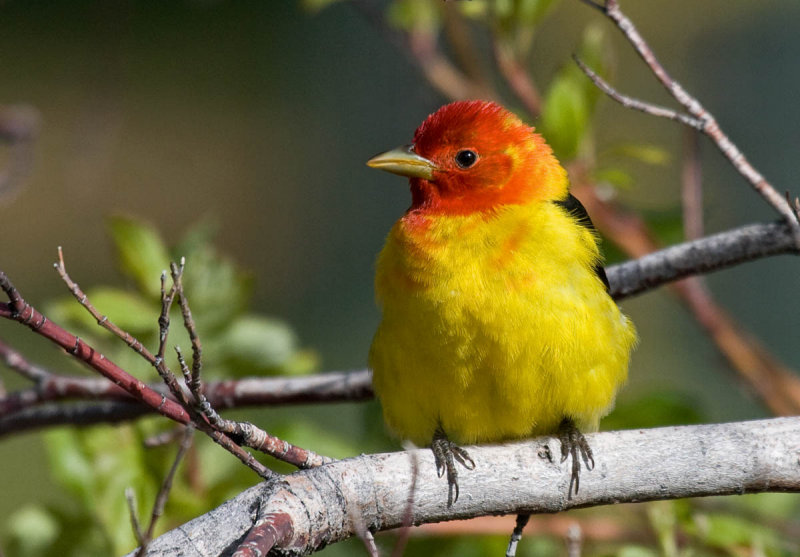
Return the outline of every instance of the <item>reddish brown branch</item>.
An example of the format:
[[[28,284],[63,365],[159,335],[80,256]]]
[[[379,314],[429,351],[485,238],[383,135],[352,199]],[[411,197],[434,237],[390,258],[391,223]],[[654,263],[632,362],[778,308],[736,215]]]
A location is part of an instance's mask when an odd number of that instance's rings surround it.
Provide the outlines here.
[[[147,407],[127,403],[133,399],[123,389],[104,379],[57,374],[38,368],[47,376],[33,387],[17,391],[0,398],[0,436],[58,424],[90,425],[123,421],[137,418],[150,412]],[[260,377],[214,381],[204,384],[202,393],[215,409],[227,409],[254,406],[274,406],[292,404],[326,403],[347,401],[354,402],[369,400],[373,397],[370,372],[366,370],[351,372],[332,372],[300,377]],[[6,354],[22,365],[36,367],[16,351],[0,342],[0,355]],[[163,383],[148,384],[151,389],[167,395],[167,390]],[[59,400],[62,404],[45,404]],[[101,403],[88,403],[93,400],[105,401]],[[73,400],[80,403],[63,404]]]
[[[184,424],[188,423],[190,418],[186,410],[174,401],[169,399],[165,395],[150,388],[143,382],[132,376],[80,339],[48,319],[25,301],[10,281],[4,272],[0,271],[0,288],[7,294],[10,304],[0,303],[0,317],[14,320],[29,327],[32,331],[55,343],[77,359],[81,361],[114,383],[140,402],[169,418]]]
[[[542,107],[542,98],[533,80],[520,61],[514,54],[512,48],[495,38],[493,45],[494,55],[498,68],[511,89],[523,105],[531,117],[535,119],[540,116]]]
[[[294,535],[293,522],[293,517],[286,513],[273,513],[265,516],[258,525],[254,526],[236,550],[232,557],[260,557],[268,554],[272,548],[283,546]]]
[[[59,261],[55,266],[59,274],[81,305],[105,328],[113,333],[147,361],[156,369],[172,396],[187,413],[198,428],[235,455],[244,463],[264,477],[268,477],[271,473],[238,445],[243,444],[302,468],[319,465],[330,460],[311,451],[297,447],[273,436],[249,423],[240,424],[222,419],[207,402],[200,390],[202,386],[199,378],[202,350],[183,289],[182,278],[186,260],[181,260],[180,265],[171,262],[170,269],[173,286],[166,288],[166,272],[161,275],[161,312],[158,319],[159,329],[159,346],[156,356],[149,352],[139,340],[115,325],[94,307],[75,281],[67,274],[62,251],[59,247]],[[170,325],[170,311],[175,298],[179,298],[184,322],[192,342],[194,359],[192,376],[186,372],[189,387],[194,389],[191,400],[165,362],[165,355]],[[186,367],[180,355],[181,367]]]
[[[453,100],[475,98],[494,99],[498,98],[488,82],[473,80],[453,64],[443,53],[439,47],[437,37],[433,30],[419,27],[407,31],[400,31],[392,28],[387,24],[380,7],[376,2],[369,0],[351,0],[350,4],[372,25],[381,33],[386,40],[396,46],[422,73],[429,84],[446,98]]]
[[[129,374],[86,343],[48,319],[25,301],[4,273],[0,270],[0,288],[7,294],[10,304],[0,303],[0,316],[17,321],[27,326],[36,333],[50,340],[67,351],[70,355],[83,362],[124,390],[135,399],[168,418],[186,425],[192,420],[188,411],[175,401],[153,389]],[[216,442],[231,452],[262,477],[269,477],[274,474],[267,469],[225,435],[213,429],[206,423],[195,423],[197,427],[206,433]]]
[[[104,328],[122,340],[131,348],[152,364],[156,358],[144,347],[142,343],[125,331],[120,328],[110,321],[106,315],[101,314],[91,303],[88,299],[87,295],[82,291],[77,283],[73,281],[66,271],[62,247],[58,246],[57,250],[58,254],[58,261],[53,265],[59,275],[80,305],[89,312],[96,321],[98,325]]]
[[[684,153],[682,171],[682,184],[681,195],[683,214],[684,236],[686,240],[696,240],[704,236],[702,172],[699,156],[699,147],[697,133],[694,129],[686,129],[684,136]]]

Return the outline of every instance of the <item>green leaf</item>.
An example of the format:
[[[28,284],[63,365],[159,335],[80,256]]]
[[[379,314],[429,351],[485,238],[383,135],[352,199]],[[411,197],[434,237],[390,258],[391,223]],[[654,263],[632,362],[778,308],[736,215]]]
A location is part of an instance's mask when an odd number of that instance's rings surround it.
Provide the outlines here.
[[[317,352],[310,350],[298,350],[292,355],[290,359],[281,366],[281,373],[289,375],[299,375],[308,374],[318,370],[320,366],[320,358]]]
[[[776,532],[764,526],[757,524],[736,516],[720,514],[695,514],[695,524],[694,533],[700,537],[705,543],[713,547],[731,550],[738,546],[752,547],[756,546],[760,548],[766,547],[775,548],[780,544]]]
[[[618,189],[629,189],[633,181],[632,176],[627,172],[619,168],[599,168],[593,172],[594,179],[599,184],[608,184]]]
[[[494,18],[495,33],[507,39],[511,39],[513,35],[528,35],[552,10],[559,0],[495,0],[491,5]],[[462,2],[463,5],[471,2]]]
[[[220,225],[218,219],[211,217],[206,217],[197,223],[192,225],[184,234],[179,243],[171,249],[172,259],[177,262],[182,257],[191,258],[194,253],[206,250],[211,246],[218,233]]]
[[[678,553],[677,539],[676,541],[678,519],[676,515],[675,505],[673,501],[658,501],[650,503],[646,506],[647,513],[650,523],[657,535],[662,553],[665,557],[677,557]]]
[[[626,157],[651,165],[664,165],[671,161],[671,155],[667,150],[659,146],[650,144],[637,144],[627,143],[615,146],[613,149],[609,150],[608,154]]]
[[[544,17],[552,10],[558,0],[516,0],[515,18],[521,23],[528,25],[538,25]]]
[[[231,320],[243,310],[249,300],[252,287],[252,277],[238,269],[233,263],[218,255],[214,249],[208,246],[201,246],[186,257],[186,265],[183,280],[187,297],[200,332],[204,335],[211,331],[228,326]]]
[[[238,375],[276,371],[289,362],[295,353],[297,341],[294,333],[286,324],[276,320],[258,316],[248,315],[237,319],[227,329],[226,333],[221,337],[219,347],[223,356],[231,364],[231,371]]]
[[[587,128],[589,113],[586,96],[582,86],[572,77],[567,73],[561,73],[553,82],[547,93],[541,119],[540,129],[553,149],[557,157],[563,161],[573,158],[576,154]]]
[[[574,63],[570,63],[558,72],[547,91],[542,116],[541,130],[559,158],[563,161],[573,158],[578,152],[588,130],[600,93],[594,85]],[[608,72],[609,63],[605,60],[609,49],[604,29],[597,26],[589,26],[584,33],[578,56],[598,74],[604,77]]]
[[[315,14],[328,7],[336,3],[342,2],[344,0],[302,0],[302,7],[307,11],[313,14]]]
[[[456,6],[464,17],[477,20],[483,20],[488,12],[490,3],[494,4],[498,0],[472,0],[467,2],[461,1],[456,3]]]
[[[54,478],[66,489],[81,500],[82,506],[105,534],[114,554],[123,554],[136,545],[130,525],[130,518],[124,495],[125,488],[132,487],[136,490],[140,516],[147,516],[155,496],[157,481],[146,467],[142,439],[131,425],[119,427],[97,427],[90,430],[53,430],[46,433],[46,447]]]
[[[46,510],[38,506],[28,505],[12,513],[6,524],[8,539],[8,548],[11,554],[21,557],[31,557],[43,555],[47,549],[58,540],[61,530],[58,520]]]
[[[88,507],[92,505],[91,496],[93,471],[91,463],[87,456],[80,448],[77,438],[77,431],[65,429],[56,429],[45,432],[46,446],[52,476],[59,484],[81,500],[83,506]]]
[[[588,25],[584,31],[577,53],[577,57],[596,73],[607,80],[610,76],[612,49],[605,26],[597,23],[593,23]],[[593,105],[602,96],[602,92],[594,85],[576,64],[570,64],[569,68],[580,80]]]
[[[603,429],[627,429],[632,427],[643,428],[649,428],[673,425],[683,425],[700,423],[704,422],[704,414],[699,410],[700,404],[692,396],[682,392],[659,391],[640,396],[635,399],[618,402],[613,412],[603,420]]]
[[[163,271],[168,269],[170,261],[167,249],[156,229],[151,225],[143,221],[128,217],[116,216],[109,220],[110,231],[116,248],[122,272],[132,278],[141,292],[151,298],[160,299],[160,276]]]
[[[646,547],[635,545],[628,545],[623,547],[616,553],[616,557],[659,557],[659,553],[652,549]]]
[[[155,304],[144,299],[138,294],[114,288],[101,286],[90,290],[86,292],[88,298],[98,311],[119,327],[133,334],[147,333],[156,330],[159,313],[159,309]],[[69,319],[100,329],[93,317],[73,298],[71,297],[63,303],[71,302],[68,308],[64,308],[65,314]]]
[[[439,3],[428,0],[395,0],[389,5],[387,19],[394,26],[406,30],[424,30],[430,32],[434,32],[439,28],[441,17]]]

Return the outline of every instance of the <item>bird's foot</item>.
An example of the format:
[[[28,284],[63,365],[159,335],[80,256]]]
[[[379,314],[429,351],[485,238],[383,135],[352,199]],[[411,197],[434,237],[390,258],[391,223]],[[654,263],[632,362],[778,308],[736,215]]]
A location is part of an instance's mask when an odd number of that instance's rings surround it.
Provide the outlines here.
[[[434,455],[438,474],[441,478],[446,472],[448,484],[448,507],[453,505],[457,500],[459,495],[458,476],[457,470],[454,463],[457,462],[469,470],[473,470],[476,465],[466,450],[451,442],[443,430],[439,427],[435,433],[432,441],[431,448]]]
[[[574,494],[578,494],[581,466],[580,461],[582,458],[587,470],[592,470],[595,465],[591,448],[583,435],[578,429],[573,421],[566,417],[561,423],[559,427],[558,435],[561,445],[561,462],[563,463],[570,455],[572,459],[572,468],[570,482],[568,492],[568,498],[572,497],[574,485]]]

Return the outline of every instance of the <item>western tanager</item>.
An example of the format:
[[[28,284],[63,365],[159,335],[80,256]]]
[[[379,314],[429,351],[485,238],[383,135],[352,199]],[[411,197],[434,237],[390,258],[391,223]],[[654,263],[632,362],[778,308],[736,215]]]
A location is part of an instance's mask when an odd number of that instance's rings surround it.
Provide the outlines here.
[[[567,174],[543,139],[513,114],[492,102],[474,101],[448,104],[429,116],[415,132],[413,143],[371,158],[368,166],[409,177],[412,201],[409,209],[392,228],[377,261],[375,288],[383,316],[369,353],[373,380],[388,426],[402,438],[433,449],[439,475],[447,471],[450,504],[459,497],[455,461],[471,469],[475,463],[459,445],[510,440],[557,432],[561,442],[562,461],[573,458],[569,491],[578,487],[581,457],[589,469],[594,464],[590,447],[580,432],[595,430],[601,417],[611,410],[617,390],[626,379],[630,352],[636,340],[635,329],[609,295],[596,235],[584,208],[568,192]]]

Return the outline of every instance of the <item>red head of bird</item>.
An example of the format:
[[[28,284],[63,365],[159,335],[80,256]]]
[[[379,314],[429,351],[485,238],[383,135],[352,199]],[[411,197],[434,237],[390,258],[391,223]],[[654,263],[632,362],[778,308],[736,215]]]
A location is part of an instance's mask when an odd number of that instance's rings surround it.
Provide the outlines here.
[[[540,200],[556,200],[565,197],[567,190],[566,174],[543,139],[514,115],[497,104],[486,101],[461,101],[444,106],[428,117],[416,131],[413,143],[377,156],[368,161],[369,166],[409,177],[412,196],[411,210],[442,214],[465,214],[488,211],[509,204],[522,204]]]

